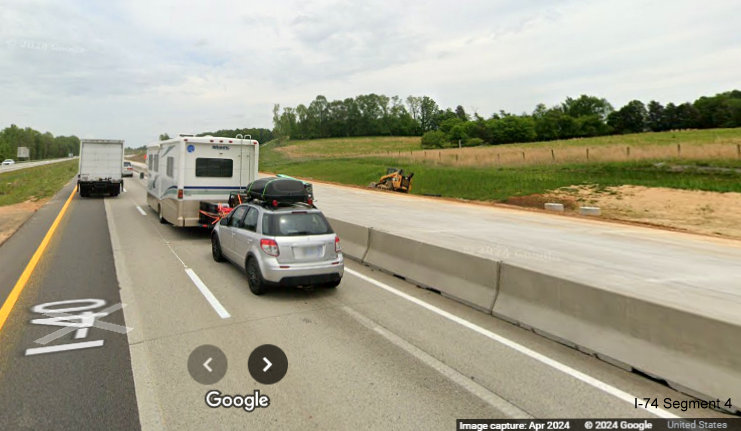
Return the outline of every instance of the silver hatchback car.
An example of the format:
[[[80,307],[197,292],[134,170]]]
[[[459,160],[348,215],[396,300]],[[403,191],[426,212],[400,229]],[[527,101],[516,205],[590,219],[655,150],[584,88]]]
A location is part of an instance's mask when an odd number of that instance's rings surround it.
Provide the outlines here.
[[[297,203],[289,206],[275,207],[253,203],[246,203],[238,206],[216,225],[211,235],[212,255],[215,261],[229,260],[246,271],[250,290],[257,295],[262,295],[270,286],[318,286],[335,287],[339,285],[344,272],[344,262],[339,239],[321,212],[313,206]]]

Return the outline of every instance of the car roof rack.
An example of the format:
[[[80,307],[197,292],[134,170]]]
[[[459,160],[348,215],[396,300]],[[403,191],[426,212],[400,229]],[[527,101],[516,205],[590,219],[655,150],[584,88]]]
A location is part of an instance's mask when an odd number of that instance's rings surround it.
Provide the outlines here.
[[[282,208],[299,206],[311,209],[317,209],[313,202],[299,201],[293,201],[289,202],[276,200],[273,201],[269,200],[265,200],[250,196],[250,195],[241,191],[239,192],[230,192],[229,203],[230,207],[235,207],[240,204],[249,203],[259,205],[265,208]],[[274,205],[274,201],[278,204]]]

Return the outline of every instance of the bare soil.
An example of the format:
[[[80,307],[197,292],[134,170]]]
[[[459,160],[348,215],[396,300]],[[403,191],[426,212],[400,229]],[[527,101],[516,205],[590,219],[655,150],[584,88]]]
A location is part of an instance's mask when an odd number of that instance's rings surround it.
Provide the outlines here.
[[[2,245],[28,218],[48,201],[48,198],[40,200],[29,200],[21,203],[10,205],[0,206],[0,245]]]
[[[586,186],[576,186],[563,188],[547,194],[527,196],[510,199],[508,203],[522,206],[542,208],[545,202],[555,202],[564,204],[567,212],[576,212],[580,206],[599,206],[602,212],[601,218],[626,221],[670,228],[699,234],[741,239],[741,193],[724,193],[635,186],[626,186],[602,188]]]

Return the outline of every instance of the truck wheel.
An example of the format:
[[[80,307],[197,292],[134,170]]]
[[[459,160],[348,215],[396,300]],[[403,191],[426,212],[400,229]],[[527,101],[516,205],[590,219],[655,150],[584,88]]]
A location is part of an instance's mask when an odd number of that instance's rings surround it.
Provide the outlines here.
[[[222,253],[220,246],[220,243],[218,238],[218,234],[214,233],[211,237],[212,249],[212,256],[215,262],[222,262],[225,260]]]
[[[88,197],[87,188],[83,186],[80,186],[79,192],[81,197]]]
[[[256,259],[249,259],[246,266],[246,270],[248,278],[248,284],[250,289],[253,294],[258,295],[262,295],[266,290],[265,281],[262,276],[259,266],[255,260]]]

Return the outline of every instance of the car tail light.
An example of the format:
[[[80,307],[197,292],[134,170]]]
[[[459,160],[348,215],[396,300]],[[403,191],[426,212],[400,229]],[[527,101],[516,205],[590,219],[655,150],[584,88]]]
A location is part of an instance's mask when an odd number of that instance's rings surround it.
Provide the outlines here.
[[[183,199],[183,189],[178,189],[177,196],[178,199]]]
[[[335,239],[335,252],[337,253],[341,252],[341,247],[340,240],[339,236],[336,236]]]
[[[279,256],[279,250],[278,245],[276,241],[272,239],[260,239],[260,245],[263,251],[268,255],[276,257]]]
[[[273,200],[272,202],[272,206],[275,207],[279,206],[278,205],[278,201],[277,200]]]

